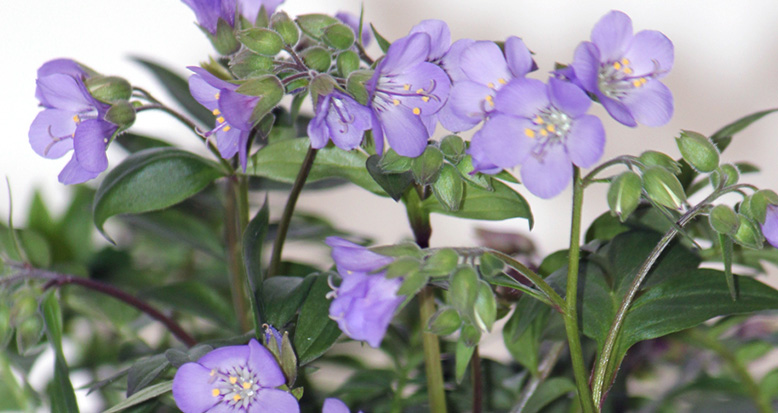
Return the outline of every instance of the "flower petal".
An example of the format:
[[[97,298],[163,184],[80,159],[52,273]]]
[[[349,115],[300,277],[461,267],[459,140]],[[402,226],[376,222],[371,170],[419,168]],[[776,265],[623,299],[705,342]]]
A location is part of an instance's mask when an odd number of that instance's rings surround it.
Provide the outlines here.
[[[502,88],[495,97],[495,106],[497,110],[503,113],[515,116],[531,119],[535,117],[541,110],[549,106],[550,102],[546,85],[542,82],[535,79],[521,78],[516,78]]]
[[[245,345],[237,345],[235,346],[226,346],[215,349],[200,358],[197,362],[208,369],[219,369],[240,366],[244,366],[247,364],[249,355],[249,347]]]
[[[253,125],[251,118],[254,109],[260,99],[259,97],[245,95],[228,89],[221,90],[218,104],[221,112],[228,124],[236,128],[246,131],[250,131]]]
[[[384,58],[375,71],[382,73],[401,73],[414,66],[419,63],[424,62],[429,53],[430,43],[430,36],[425,33],[414,33],[397,40],[390,46]]]
[[[62,156],[73,148],[73,143],[72,136],[76,129],[76,124],[72,118],[77,115],[73,112],[57,109],[45,109],[39,113],[31,124],[28,135],[30,143],[35,152],[41,156],[51,159],[55,159]]]
[[[571,129],[567,135],[565,145],[570,160],[576,165],[580,167],[585,168],[592,166],[600,159],[604,151],[605,139],[605,130],[599,118],[592,115],[584,115],[575,119]]]
[[[451,102],[451,98],[436,114],[441,125],[447,130],[453,132],[459,132],[468,130],[472,128],[480,122],[480,118],[474,121],[471,119],[466,117],[462,117],[455,114]]]
[[[404,105],[399,105],[378,113],[377,115],[385,136],[390,146],[401,156],[414,157],[420,156],[426,147],[429,136],[427,128],[418,115],[414,115],[410,109]]]
[[[76,159],[75,154],[74,154],[58,176],[59,182],[68,185],[73,184],[77,184],[85,182],[95,178],[101,173],[98,172],[89,171],[81,167]]]
[[[66,110],[78,113],[82,113],[90,111],[96,107],[93,99],[82,82],[70,76],[62,74],[53,74],[36,80],[37,88],[36,93],[42,97],[41,102],[49,107]]]
[[[633,31],[631,19],[623,12],[614,10],[602,17],[595,25],[591,34],[591,40],[599,49],[604,63],[621,59],[628,46],[633,36]]]
[[[218,151],[224,159],[230,159],[239,151],[242,139],[242,135],[246,132],[236,128],[230,128],[225,132],[226,126],[216,132],[216,142]]]
[[[527,128],[535,127],[529,120],[498,114],[489,119],[473,139],[471,146],[476,146],[475,152],[481,151],[489,161],[502,168],[511,168],[523,163],[537,143],[522,132]]]
[[[460,64],[461,53],[468,47],[476,42],[471,39],[460,39],[453,43],[446,54],[441,59],[439,63],[440,67],[444,69],[454,83],[455,82],[466,78],[465,74],[462,70]]]
[[[398,88],[403,88],[409,91],[402,90],[402,94],[407,95],[413,93],[411,96],[401,97],[397,97],[402,103],[411,107],[418,107],[423,115],[431,115],[439,111],[448,99],[451,86],[449,77],[441,68],[436,65],[426,62],[422,62],[407,71],[394,76],[392,82],[394,87]]]
[[[622,102],[605,96],[599,93],[597,93],[598,100],[612,117],[617,121],[627,126],[634,127],[638,125],[635,118],[629,108]]]
[[[429,35],[430,39],[430,47],[427,59],[429,61],[434,61],[440,59],[449,49],[451,42],[451,35],[449,27],[444,21],[436,19],[427,19],[422,21],[416,25],[410,30],[409,34],[420,33],[425,33]]]
[[[467,152],[472,157],[473,173],[479,172],[489,174],[496,174],[503,169],[494,164],[488,157],[484,149],[482,141],[485,137],[477,132],[471,140],[471,144]]]
[[[260,389],[257,393],[254,403],[252,403],[248,413],[300,413],[300,408],[297,399],[291,394],[281,390],[273,389]]]
[[[335,96],[331,99],[331,106],[328,111],[326,119],[330,136],[334,144],[338,147],[344,150],[351,150],[357,148],[363,140],[364,131],[372,128],[372,111],[368,108],[360,104],[352,98],[339,92],[335,92]]]
[[[505,42],[505,59],[510,70],[514,77],[523,77],[535,68],[536,68],[535,63],[529,50],[524,43],[522,39],[511,35]]]
[[[198,66],[187,66],[187,68],[203,78],[203,80],[213,87],[218,89],[222,89],[235,90],[240,86],[237,85],[218,78],[206,70]]]
[[[249,351],[248,366],[257,376],[258,383],[262,387],[270,387],[272,388],[280,386],[286,383],[285,377],[274,356],[268,349],[261,345],[253,337],[248,344]]]
[[[674,62],[674,47],[670,39],[660,32],[651,30],[645,30],[636,34],[624,56],[630,61],[629,66],[634,70],[634,76],[639,76],[656,73],[661,77],[671,70]]]
[[[500,78],[504,81],[510,80],[512,76],[508,68],[505,57],[499,47],[494,42],[488,41],[477,41],[462,51],[460,59],[460,66],[462,70],[469,79],[480,84],[495,87],[500,84]]]
[[[200,413],[206,411],[216,405],[221,399],[213,396],[211,392],[212,388],[209,384],[210,376],[210,369],[204,367],[197,363],[190,362],[185,364],[178,368],[173,380],[172,393],[177,406],[183,413]]]
[[[315,115],[308,124],[307,129],[307,133],[310,140],[311,147],[315,149],[320,149],[327,145],[328,142],[331,135],[326,122],[331,95],[320,96]]]
[[[345,403],[340,400],[336,398],[327,398],[324,403],[322,413],[351,413],[348,407]]]
[[[40,78],[54,74],[64,74],[79,79],[87,76],[87,73],[82,66],[72,59],[62,58],[46,61],[37,71],[37,78]]]
[[[116,130],[115,126],[108,122],[95,119],[91,119],[83,122],[77,126],[73,140],[74,150],[74,154],[80,166],[86,170],[99,173],[105,170],[108,165],[107,157],[105,152],[108,141]]]
[[[564,190],[570,182],[572,178],[573,170],[572,165],[564,149],[563,145],[557,144],[547,150],[543,157],[533,156],[529,156],[522,165],[521,170],[522,182],[530,192],[539,197],[546,199],[550,198],[558,194]]]
[[[667,123],[671,118],[674,110],[672,92],[663,84],[657,80],[651,80],[641,87],[634,90],[621,100],[630,111],[636,120],[640,123],[647,126],[661,126]]]
[[[600,67],[600,53],[596,45],[590,42],[582,42],[576,49],[574,53],[574,59],[571,67],[573,68],[575,77],[585,90],[594,93],[598,91],[598,75]]]
[[[773,247],[778,248],[778,205],[767,205],[767,211],[765,221],[761,226],[762,232],[765,238]]]
[[[220,89],[217,88],[206,82],[204,78],[197,74],[195,74],[190,76],[188,80],[189,90],[194,99],[203,106],[212,111],[218,108],[218,98]]]
[[[325,243],[332,248],[332,257],[341,272],[351,271],[358,272],[371,272],[387,265],[393,261],[393,258],[375,253],[363,246],[351,242],[339,237],[332,236],[325,239]]]
[[[576,118],[586,113],[591,105],[591,100],[581,88],[571,83],[565,82],[555,78],[550,78],[548,84],[549,98],[554,106],[571,117]]]
[[[490,102],[494,102],[494,96],[496,92],[492,89],[486,86],[470,80],[463,80],[456,83],[452,87],[448,105],[452,113],[466,123],[470,123],[473,126],[483,120],[487,113],[495,108]]]
[[[220,13],[217,5],[212,0],[181,0],[194,11],[198,23],[212,34],[216,34],[217,23]]]

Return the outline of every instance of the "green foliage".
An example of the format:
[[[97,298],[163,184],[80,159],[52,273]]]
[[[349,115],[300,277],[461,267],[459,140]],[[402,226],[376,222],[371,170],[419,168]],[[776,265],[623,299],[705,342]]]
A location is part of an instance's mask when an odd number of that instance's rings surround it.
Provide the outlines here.
[[[297,351],[299,365],[303,366],[318,358],[333,345],[341,333],[336,322],[329,318],[329,306],[330,300],[325,297],[330,290],[328,282],[328,274],[318,274],[315,279],[301,307],[294,338],[294,346]]]

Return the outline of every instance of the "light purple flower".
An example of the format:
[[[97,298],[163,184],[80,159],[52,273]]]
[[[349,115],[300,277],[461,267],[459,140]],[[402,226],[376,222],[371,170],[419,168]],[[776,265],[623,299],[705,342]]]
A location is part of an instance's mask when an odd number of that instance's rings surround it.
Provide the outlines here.
[[[658,80],[666,75],[672,69],[674,58],[673,43],[659,31],[645,30],[633,35],[632,22],[627,15],[619,11],[611,11],[598,21],[591,33],[591,42],[582,42],[575,51],[572,67],[581,86],[587,91],[594,94],[613,118],[624,125],[635,126],[639,123],[649,126],[661,126],[669,121],[673,113],[673,99],[670,90]]]
[[[345,403],[340,400],[336,398],[327,398],[324,403],[322,413],[351,413],[348,407]],[[358,413],[362,413],[361,409]]]
[[[778,205],[771,204],[767,206],[766,213],[765,221],[761,226],[762,232],[765,238],[773,247],[778,248]]]
[[[366,85],[370,95],[370,104],[376,119],[373,130],[378,153],[382,153],[384,136],[392,148],[401,156],[417,157],[424,151],[427,141],[435,127],[436,120],[434,116],[446,102],[450,87],[449,77],[440,67],[426,61],[430,48],[430,36],[425,33],[415,33],[395,41],[389,48],[386,55],[376,68],[374,75]]]
[[[494,172],[493,167],[510,168],[521,165],[522,183],[534,194],[543,198],[553,197],[563,190],[570,182],[572,175],[572,165],[585,168],[594,165],[603,153],[605,137],[603,125],[597,117],[586,114],[591,102],[584,92],[576,86],[554,78],[549,79],[548,84],[532,79],[520,78],[512,81],[500,90],[495,99],[496,112],[475,135],[471,143],[470,152],[474,159],[474,164],[490,166],[489,172]]]
[[[512,36],[506,40],[503,54],[498,45],[490,41],[477,41],[465,46],[458,54],[458,61],[447,62],[447,66],[458,67],[461,72],[454,81],[448,105],[452,115],[458,118],[460,124],[449,130],[457,132],[471,128],[487,118],[495,108],[494,98],[499,90],[514,78],[521,78],[537,68],[529,50],[520,38]],[[451,60],[457,59],[455,54]]]
[[[55,59],[44,64],[38,71],[38,78],[36,82],[36,96],[44,110],[39,113],[31,124],[28,135],[30,143],[35,152],[46,158],[53,159],[60,158],[72,149],[74,153],[71,159],[59,175],[58,180],[64,184],[83,183],[96,177],[107,168],[108,163],[105,151],[110,140],[117,131],[118,126],[103,119],[110,106],[97,100],[91,96],[84,82],[90,73],[74,61],[67,59]]]
[[[238,152],[240,164],[245,172],[247,164],[248,139],[253,125],[251,118],[253,110],[261,98],[241,94],[235,91],[239,86],[220,79],[200,67],[190,66],[189,69],[196,73],[189,78],[190,92],[196,101],[211,111],[216,117],[216,126],[211,130],[205,133],[205,138],[216,135],[216,145],[222,157],[229,160]]]
[[[199,25],[213,35],[217,32],[219,18],[231,27],[235,27],[235,19],[237,12],[253,24],[257,19],[260,9],[264,5],[268,15],[272,15],[275,10],[285,0],[181,0],[193,10]]]
[[[335,16],[338,20],[352,28],[352,29],[355,34],[359,31],[359,26],[360,22],[358,16],[352,13],[344,11],[339,11]],[[369,24],[363,22],[363,26],[361,36],[362,46],[368,46],[372,39],[372,33]]]
[[[224,412],[263,413],[267,412],[284,413],[292,413],[301,411],[297,400],[292,394],[276,388],[285,384],[286,379],[274,356],[253,338],[247,345],[230,346],[218,348],[201,357],[197,362],[186,363],[179,368],[174,377],[172,391],[177,406],[183,413]]]
[[[347,151],[357,148],[362,141],[364,131],[371,129],[373,116],[369,108],[360,104],[350,96],[337,90],[333,90],[330,94],[319,96],[314,118],[309,123],[307,129],[312,148],[320,149],[327,145],[328,141],[332,140],[337,147]]]
[[[337,237],[327,237],[326,242],[332,249],[332,255],[342,279],[341,285],[329,294],[334,297],[329,310],[330,317],[337,322],[340,329],[352,339],[365,341],[376,349],[380,344],[396,309],[405,298],[396,294],[402,282],[401,278],[385,279],[385,271],[378,271],[392,262],[393,258],[374,253],[366,248]]]
[[[238,8],[241,15],[253,24],[255,23],[262,7],[264,7],[268,17],[272,15],[280,4],[284,3],[284,0],[237,0]]]

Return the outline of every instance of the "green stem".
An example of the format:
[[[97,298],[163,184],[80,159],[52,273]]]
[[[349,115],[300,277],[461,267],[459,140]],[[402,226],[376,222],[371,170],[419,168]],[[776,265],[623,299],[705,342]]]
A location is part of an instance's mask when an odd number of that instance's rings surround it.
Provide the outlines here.
[[[578,275],[580,251],[580,241],[583,195],[583,187],[579,169],[575,166],[573,178],[573,196],[570,244],[568,256],[568,269],[566,295],[566,310],[563,318],[567,335],[579,401],[584,412],[591,413],[597,411],[592,398],[588,384],[587,371],[584,362],[579,332],[577,309],[577,299]]]
[[[636,156],[624,155],[612,159],[601,164],[588,173],[582,180],[582,185],[585,189],[590,183],[596,182],[595,178],[597,174],[606,169],[612,166],[621,164],[628,165],[634,165],[644,167],[644,163],[643,165]]]
[[[544,301],[553,306],[558,311],[563,314],[565,314],[567,305],[564,299],[539,275],[518,261],[508,255],[496,250],[488,250],[487,252],[496,257],[528,279],[540,290],[549,301]]]
[[[227,247],[228,263],[230,278],[230,287],[234,309],[242,332],[250,330],[249,321],[247,317],[246,290],[246,276],[242,258],[242,235],[245,225],[241,225],[243,220],[241,216],[241,201],[239,177],[233,176],[228,178],[226,182],[225,227],[225,239]]]
[[[295,181],[291,190],[280,222],[279,223],[276,237],[274,241],[272,255],[267,274],[267,278],[277,275],[280,267],[282,251],[283,247],[297,201],[314,163],[317,152],[317,150],[309,147]]]
[[[483,395],[483,383],[481,363],[481,359],[479,353],[479,347],[475,346],[471,361],[471,373],[473,390],[472,413],[482,413]]]

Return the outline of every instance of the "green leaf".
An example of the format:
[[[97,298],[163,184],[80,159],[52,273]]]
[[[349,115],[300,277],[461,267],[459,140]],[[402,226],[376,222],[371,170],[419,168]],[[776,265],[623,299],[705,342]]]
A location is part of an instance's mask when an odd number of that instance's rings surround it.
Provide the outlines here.
[[[304,278],[299,277],[277,276],[265,280],[262,287],[262,301],[264,308],[262,315],[265,322],[269,324],[280,328],[288,323],[303,303],[316,279],[316,275],[311,275]]]
[[[142,151],[129,156],[119,165],[107,174],[96,193],[93,206],[94,222],[98,230],[109,239],[103,229],[103,225],[110,216],[126,213],[138,213],[159,210],[176,204],[199,192],[214,180],[224,175],[217,164],[185,151],[172,148],[156,148]]]
[[[212,125],[214,122],[214,116],[209,110],[198,103],[192,96],[189,90],[188,82],[185,78],[158,64],[148,60],[138,57],[132,58],[150,71],[173,98],[190,114],[206,125]]]
[[[180,311],[214,321],[217,325],[230,328],[236,328],[236,320],[230,304],[211,287],[198,281],[182,281],[144,291],[140,295],[141,297],[157,301]]]
[[[336,322],[329,318],[329,310],[330,300],[325,296],[331,291],[327,274],[319,274],[316,278],[301,308],[294,339],[294,345],[298,355],[299,365],[303,366],[316,359],[331,347],[341,334]]]
[[[467,346],[463,339],[460,338],[457,342],[456,346],[455,355],[455,377],[458,384],[462,382],[462,381],[475,349],[475,346]]]
[[[309,141],[306,137],[299,139],[286,139],[272,143],[260,150],[252,156],[246,174],[263,177],[286,183],[293,183],[296,178],[309,147]],[[314,182],[326,178],[343,178],[376,194],[384,196],[384,192],[367,171],[365,167],[367,156],[359,151],[345,151],[333,146],[329,146],[319,150],[306,182]]]
[[[432,185],[433,193],[440,203],[452,212],[459,210],[464,194],[464,182],[456,168],[450,164],[444,164],[437,179]]]
[[[531,229],[533,225],[533,219],[529,204],[521,195],[502,182],[492,181],[493,191],[487,190],[470,184],[466,184],[463,202],[460,209],[456,211],[450,211],[433,196],[423,201],[423,206],[430,211],[461,218],[488,220],[502,220],[512,218],[526,218]]]
[[[122,217],[123,221],[130,223],[134,227],[142,229],[172,241],[181,242],[217,258],[224,259],[224,248],[220,241],[220,237],[217,231],[200,218],[181,210],[175,209],[157,211],[135,215],[129,215]]]
[[[45,326],[46,336],[53,347],[55,355],[54,378],[51,394],[52,412],[57,413],[61,412],[66,413],[79,412],[73,387],[69,377],[69,369],[62,350],[62,316],[60,307],[54,292],[51,291],[46,294],[41,303],[41,310]]]
[[[539,412],[547,405],[560,397],[570,393],[574,393],[576,390],[575,384],[569,378],[563,377],[553,377],[541,383],[533,395],[532,395],[522,411],[524,413],[535,413]]]
[[[378,32],[373,24],[371,22],[370,26],[374,36],[375,36],[377,42],[383,53],[386,53],[391,43],[378,33]]]
[[[131,396],[146,387],[172,365],[167,359],[165,354],[159,354],[142,359],[131,366],[128,371],[127,382],[127,397]]]
[[[371,155],[366,162],[366,168],[370,175],[381,188],[395,201],[399,201],[405,191],[413,183],[413,175],[408,171],[400,173],[386,173],[380,165],[381,159],[380,155]]]
[[[714,133],[710,138],[720,151],[724,151],[730,143],[735,134],[743,130],[766,115],[776,112],[778,109],[770,109],[751,114],[735,121],[725,126]]]
[[[104,411],[103,413],[113,413],[121,411],[130,407],[132,407],[152,399],[169,392],[172,390],[173,381],[169,380],[143,389],[134,394],[123,401]]]
[[[170,143],[154,138],[148,136],[131,133],[123,133],[116,137],[114,141],[129,153],[134,153],[142,150],[161,147],[172,147]]]
[[[255,324],[255,332],[259,334],[262,317],[264,317],[264,301],[262,295],[262,289],[264,276],[263,274],[261,261],[263,249],[263,245],[267,232],[269,224],[269,206],[266,198],[263,205],[252,220],[248,224],[242,235],[243,259],[248,286],[249,301],[252,308],[253,317]]]

